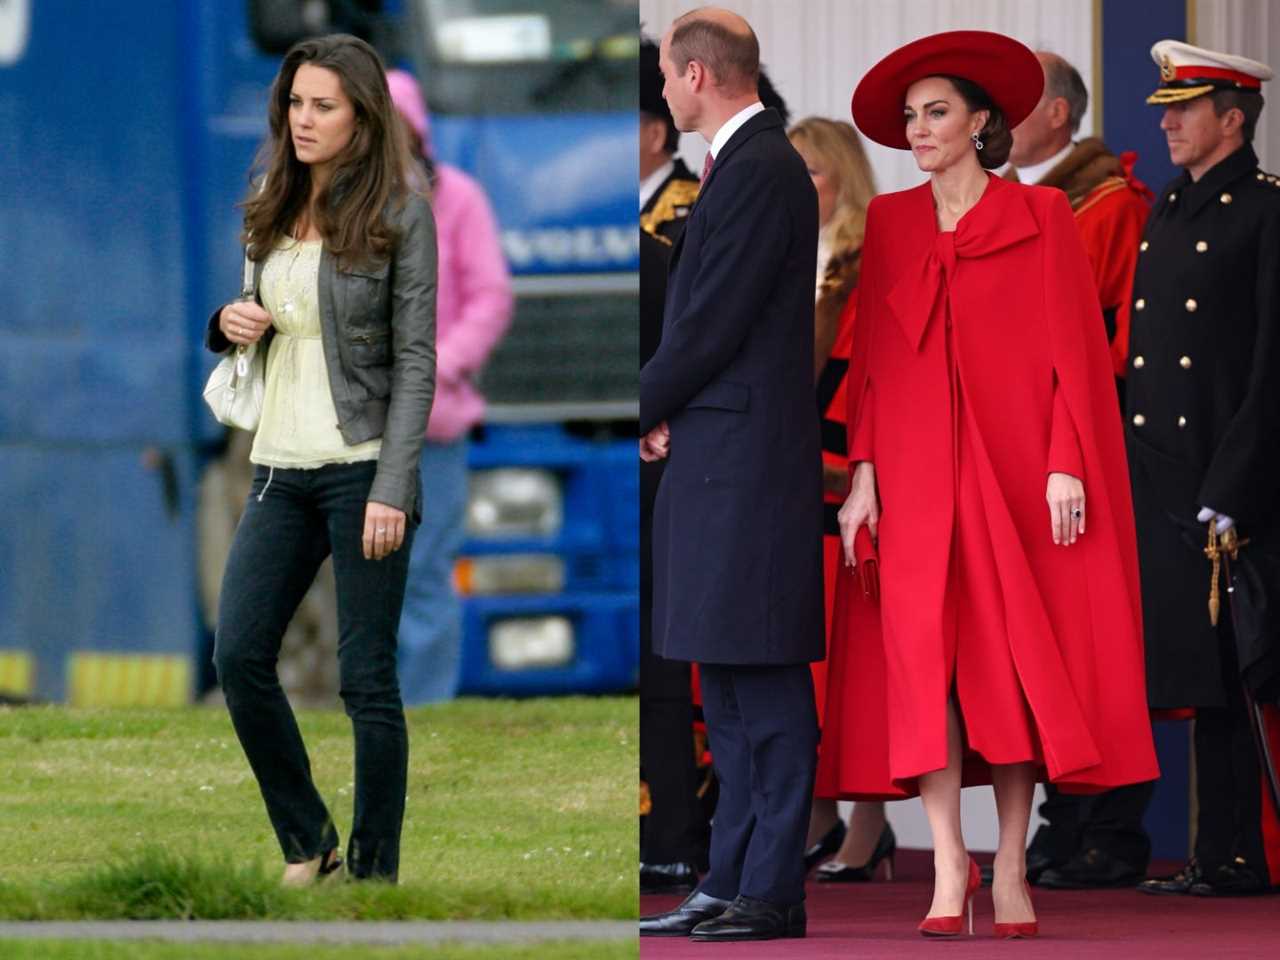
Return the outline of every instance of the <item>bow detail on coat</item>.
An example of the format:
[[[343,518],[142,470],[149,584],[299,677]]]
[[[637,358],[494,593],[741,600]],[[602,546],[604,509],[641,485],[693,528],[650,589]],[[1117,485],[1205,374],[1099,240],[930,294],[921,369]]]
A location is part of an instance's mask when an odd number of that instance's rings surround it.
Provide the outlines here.
[[[982,258],[1040,234],[1040,227],[1021,193],[1003,181],[993,178],[979,201],[959,222],[954,232],[937,231],[931,188],[928,181],[919,188],[921,201],[919,214],[929,233],[922,233],[922,247],[928,252],[893,283],[886,300],[913,349],[919,351],[932,316],[943,293],[949,290],[961,260]]]

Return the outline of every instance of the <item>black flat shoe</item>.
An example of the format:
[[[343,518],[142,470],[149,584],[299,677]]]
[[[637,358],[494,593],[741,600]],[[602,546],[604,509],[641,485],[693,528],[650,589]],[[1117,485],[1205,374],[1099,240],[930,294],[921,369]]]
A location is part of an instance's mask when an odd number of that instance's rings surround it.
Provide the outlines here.
[[[804,867],[806,872],[836,853],[842,845],[847,833],[847,828],[843,820],[837,819],[834,825],[814,844],[805,851],[804,858]]]
[[[1203,876],[1200,881],[1191,885],[1189,892],[1192,896],[1206,897],[1235,897],[1263,895],[1271,892],[1271,888],[1264,878],[1239,857],[1235,862],[1221,866]]]
[[[639,922],[639,936],[644,937],[681,937],[689,935],[696,926],[703,922],[721,916],[731,905],[732,901],[723,900],[695,891],[688,896],[679,906],[665,913],[641,918]]]
[[[886,880],[893,880],[893,864],[896,853],[896,837],[890,825],[886,823],[877,842],[876,846],[867,862],[860,866],[852,866],[836,861],[829,861],[819,866],[815,876],[816,881],[822,883],[859,883],[872,881],[876,870],[882,862],[886,862]]]
[[[1062,867],[1046,869],[1039,875],[1037,886],[1055,889],[1102,889],[1134,886],[1143,880],[1143,871],[1134,865],[1119,859],[1097,848],[1092,848],[1076,856]]]
[[[1184,895],[1190,893],[1192,887],[1203,880],[1203,876],[1197,861],[1193,857],[1186,865],[1175,874],[1147,879],[1138,884],[1137,889],[1141,892],[1154,895]]]
[[[657,864],[640,863],[640,894],[686,894],[691,892],[697,887],[698,875],[692,863],[684,862]]]
[[[321,863],[318,873],[318,881],[324,881],[328,879],[337,879],[341,877],[344,865],[344,861],[335,848],[327,852]]]
[[[807,919],[803,903],[784,905],[739,895],[732,903],[729,908],[717,917],[698,924],[690,935],[691,940],[702,942],[752,941],[785,938],[803,938],[806,933]]]

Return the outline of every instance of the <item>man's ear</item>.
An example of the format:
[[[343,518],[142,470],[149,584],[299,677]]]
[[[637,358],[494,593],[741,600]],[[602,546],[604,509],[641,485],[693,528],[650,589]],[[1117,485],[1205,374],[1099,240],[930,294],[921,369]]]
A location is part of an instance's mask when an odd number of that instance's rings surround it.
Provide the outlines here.
[[[1224,135],[1229,137],[1241,131],[1245,118],[1242,110],[1238,107],[1230,107],[1222,116],[1218,118]]]
[[[1050,121],[1053,128],[1057,128],[1069,125],[1070,119],[1070,107],[1067,101],[1064,97],[1056,97],[1051,102],[1049,108]]]
[[[689,83],[691,91],[695,93],[701,92],[709,80],[710,74],[704,64],[696,60],[690,60],[686,69],[686,77]]]

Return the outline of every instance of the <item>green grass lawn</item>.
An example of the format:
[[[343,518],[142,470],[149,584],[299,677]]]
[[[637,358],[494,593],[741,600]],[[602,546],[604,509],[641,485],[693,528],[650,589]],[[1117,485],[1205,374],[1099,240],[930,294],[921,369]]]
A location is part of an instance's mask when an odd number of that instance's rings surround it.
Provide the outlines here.
[[[639,956],[638,940],[617,942],[554,942],[525,946],[502,944],[477,946],[455,945],[392,947],[336,945],[332,946],[301,945],[295,946],[231,944],[219,945],[166,944],[142,942],[0,941],[0,955],[9,960],[350,960],[354,956],[376,960],[416,960],[425,956],[437,960],[632,960]]]
[[[303,891],[283,891],[276,882],[284,865],[256,786],[224,709],[138,710],[75,710],[58,707],[0,708],[0,837],[4,837],[4,866],[0,874],[0,919],[124,918],[423,919],[579,919],[636,917],[638,909],[636,816],[637,708],[634,698],[564,698],[519,701],[466,700],[410,711],[410,773],[399,885],[342,883]],[[299,713],[316,781],[344,838],[352,816],[352,741],[349,722],[341,711]]]

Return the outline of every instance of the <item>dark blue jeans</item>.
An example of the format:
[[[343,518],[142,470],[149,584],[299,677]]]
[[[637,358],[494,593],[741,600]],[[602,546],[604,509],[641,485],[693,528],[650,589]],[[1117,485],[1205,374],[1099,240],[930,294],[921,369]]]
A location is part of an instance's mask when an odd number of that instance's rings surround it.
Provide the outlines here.
[[[396,670],[396,640],[407,575],[413,529],[411,517],[403,547],[381,561],[365,560],[361,544],[366,503],[377,465],[374,461],[306,470],[275,469],[268,486],[268,469],[257,466],[248,505],[236,532],[222,583],[214,661],[234,727],[259,785],[277,837],[287,862],[303,862],[339,845],[332,818],[312,780],[308,755],[276,672],[283,633],[326,556],[333,553],[338,605],[340,692],[356,738],[354,814],[346,861],[352,876],[396,880],[406,792],[408,741]]]

